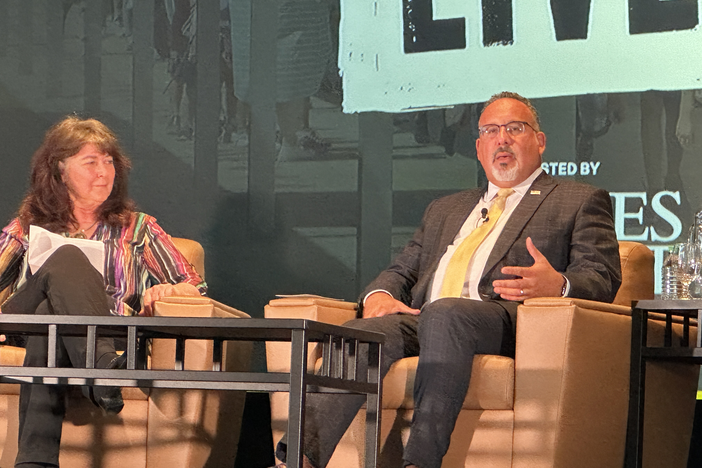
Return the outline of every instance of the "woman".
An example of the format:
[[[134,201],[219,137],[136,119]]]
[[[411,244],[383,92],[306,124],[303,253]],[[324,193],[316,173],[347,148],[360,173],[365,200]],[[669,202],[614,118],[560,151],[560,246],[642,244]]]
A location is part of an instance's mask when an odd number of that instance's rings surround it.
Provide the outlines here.
[[[19,216],[3,229],[0,235],[0,291],[10,286],[13,294],[2,306],[2,313],[97,315],[152,315],[154,301],[170,295],[202,295],[206,293],[206,284],[152,217],[135,211],[127,195],[127,179],[130,163],[120,148],[115,135],[99,121],[69,116],[51,128],[32,159],[30,187],[19,209]],[[15,464],[17,468],[57,467],[62,420],[65,414],[64,399],[65,386],[22,384],[20,392],[19,449]],[[34,274],[29,273],[25,259],[30,224],[65,236],[85,238],[103,242],[105,250],[104,272],[98,272],[76,246],[63,246],[56,250]],[[57,358],[59,366],[85,367],[86,339],[62,337],[58,341]],[[94,387],[87,393],[94,403],[110,413],[118,413],[123,405],[120,388]],[[95,364],[98,368],[119,368],[125,361],[116,354],[113,339],[99,338],[96,343]],[[47,337],[29,336],[26,346],[25,366],[46,366]]]

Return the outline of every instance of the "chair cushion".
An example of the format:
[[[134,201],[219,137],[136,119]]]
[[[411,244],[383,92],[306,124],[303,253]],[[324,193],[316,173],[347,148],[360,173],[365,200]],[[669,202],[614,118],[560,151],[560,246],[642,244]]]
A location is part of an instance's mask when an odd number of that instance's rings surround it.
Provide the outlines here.
[[[514,359],[506,357],[493,355],[476,355],[474,359],[470,387],[463,405],[463,409],[478,410],[513,410],[514,396]],[[414,409],[413,394],[415,376],[418,360],[417,356],[400,360],[392,366],[383,383],[383,398],[382,403],[384,409],[396,409],[401,408]]]
[[[201,244],[193,240],[173,237],[171,239],[176,247],[186,258],[193,266],[203,279],[205,278],[205,273],[204,250]]]

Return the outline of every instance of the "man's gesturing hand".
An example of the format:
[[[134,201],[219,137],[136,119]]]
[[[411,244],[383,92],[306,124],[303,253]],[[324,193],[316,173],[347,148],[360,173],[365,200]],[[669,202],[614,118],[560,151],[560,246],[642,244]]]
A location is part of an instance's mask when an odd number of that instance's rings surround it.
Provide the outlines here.
[[[530,237],[526,241],[526,247],[535,262],[531,267],[503,267],[501,271],[503,274],[516,276],[520,278],[509,280],[497,280],[492,283],[496,293],[506,300],[522,301],[528,298],[539,297],[560,297],[565,280],[550,264],[546,258],[534,245]]]
[[[380,291],[373,293],[366,298],[363,308],[363,318],[381,317],[385,315],[397,313],[405,313],[417,315],[420,313],[420,309],[414,309],[395,299],[390,295],[384,292]]]

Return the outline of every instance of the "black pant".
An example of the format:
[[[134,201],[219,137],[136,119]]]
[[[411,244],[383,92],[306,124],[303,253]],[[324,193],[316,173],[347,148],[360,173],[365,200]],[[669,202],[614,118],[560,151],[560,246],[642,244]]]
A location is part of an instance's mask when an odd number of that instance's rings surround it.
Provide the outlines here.
[[[490,354],[514,356],[514,333],[510,316],[500,303],[453,298],[445,298],[425,305],[420,316],[400,314],[368,319],[359,319],[347,322],[345,326],[384,333],[386,338],[382,353],[381,374],[385,376],[393,362],[405,357],[419,356],[414,391],[414,414],[409,438],[403,456],[406,465],[413,464],[421,468],[440,468],[442,459],[448,449],[450,438],[469,386],[474,354]],[[306,405],[303,452],[317,468],[325,468],[339,441],[366,399],[363,395],[309,394]],[[277,456],[284,460],[286,448],[286,437],[278,446]],[[361,363],[366,357],[361,355]]]
[[[3,313],[100,316],[109,315],[110,311],[102,277],[79,249],[73,246],[62,246],[53,253],[42,266],[2,308]],[[66,387],[61,385],[42,385],[22,384],[20,390],[19,421],[19,448],[15,463],[44,463],[58,465],[62,423],[65,415],[65,399]],[[86,367],[86,339],[81,337],[60,337],[57,341],[57,366]],[[27,342],[24,366],[35,367],[45,367],[47,363],[48,338],[43,336],[30,336]],[[113,358],[115,349],[113,339],[97,338],[96,343],[96,359],[99,364],[101,358]]]

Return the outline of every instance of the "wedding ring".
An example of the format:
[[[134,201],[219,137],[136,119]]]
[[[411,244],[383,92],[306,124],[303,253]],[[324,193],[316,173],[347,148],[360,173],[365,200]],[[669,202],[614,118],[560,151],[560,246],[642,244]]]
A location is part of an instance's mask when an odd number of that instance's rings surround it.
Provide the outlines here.
[[[524,295],[524,293],[523,289],[521,290],[520,291],[520,295]]]

